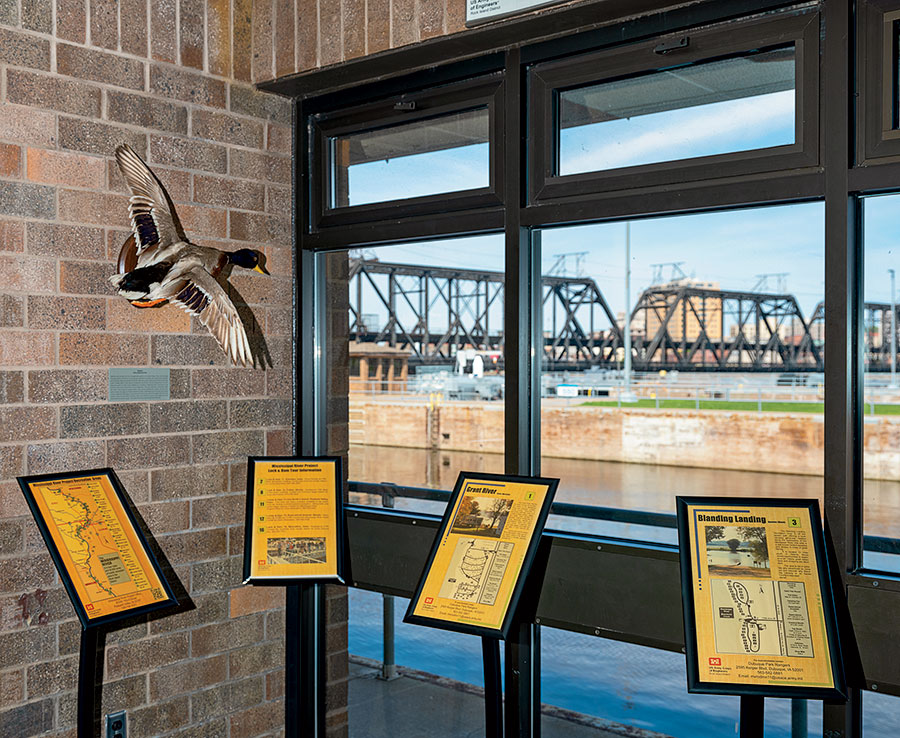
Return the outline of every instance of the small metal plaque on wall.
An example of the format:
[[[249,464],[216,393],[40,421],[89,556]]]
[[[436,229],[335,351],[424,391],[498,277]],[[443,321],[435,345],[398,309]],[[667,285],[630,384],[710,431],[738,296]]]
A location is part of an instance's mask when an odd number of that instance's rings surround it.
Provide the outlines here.
[[[559,4],[564,0],[467,0],[466,13],[466,25],[471,26],[534,9],[541,6]]]
[[[170,368],[108,368],[108,401],[113,402],[165,401],[170,399]]]

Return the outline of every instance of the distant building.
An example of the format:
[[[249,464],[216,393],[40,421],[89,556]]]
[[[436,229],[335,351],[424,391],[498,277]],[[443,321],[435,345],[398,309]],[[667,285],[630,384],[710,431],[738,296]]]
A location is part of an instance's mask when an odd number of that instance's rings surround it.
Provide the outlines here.
[[[351,393],[358,392],[400,392],[406,389],[408,377],[408,360],[410,354],[409,350],[370,343],[350,342],[349,348],[350,368],[349,388]]]
[[[675,314],[671,316],[667,325],[669,335],[673,341],[694,341],[704,328],[710,340],[715,341],[722,338],[723,305],[721,297],[706,297],[692,296],[680,301],[676,291],[682,288],[720,291],[719,282],[710,282],[689,278],[681,278],[662,284],[648,287],[646,292],[663,289],[672,291],[664,295],[656,295],[654,300],[642,311],[644,315],[638,315],[645,327],[645,333],[648,338],[655,336],[671,307],[677,303]]]

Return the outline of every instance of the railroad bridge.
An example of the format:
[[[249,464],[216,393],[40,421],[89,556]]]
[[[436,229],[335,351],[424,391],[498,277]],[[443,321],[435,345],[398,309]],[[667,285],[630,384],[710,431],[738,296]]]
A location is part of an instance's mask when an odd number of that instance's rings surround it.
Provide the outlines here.
[[[824,372],[824,303],[819,303],[808,320],[793,295],[713,289],[684,281],[648,287],[638,296],[631,314],[632,364],[635,371],[679,370],[683,371]],[[466,268],[426,266],[350,258],[350,340],[382,343],[410,351],[410,364],[452,364],[459,346],[487,352],[503,350],[503,272]],[[542,279],[544,369],[620,368],[624,355],[623,317],[616,317],[594,278],[545,275]],[[864,312],[867,370],[886,371],[890,369],[890,304],[866,303]]]

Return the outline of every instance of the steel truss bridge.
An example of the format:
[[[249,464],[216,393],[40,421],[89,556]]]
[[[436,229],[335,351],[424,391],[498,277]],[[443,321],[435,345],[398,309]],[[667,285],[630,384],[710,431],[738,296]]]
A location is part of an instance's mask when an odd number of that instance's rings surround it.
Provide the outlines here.
[[[824,305],[819,303],[807,321],[793,295],[711,289],[678,283],[648,288],[639,296],[631,315],[632,365],[635,371],[824,372]],[[435,267],[350,258],[350,340],[385,344],[410,351],[410,365],[453,364],[458,347],[488,352],[503,352],[503,272],[465,268]],[[543,367],[552,370],[621,367],[624,354],[624,332],[595,281],[589,277],[542,276],[543,338]],[[886,371],[890,368],[890,304],[865,303],[867,370]]]

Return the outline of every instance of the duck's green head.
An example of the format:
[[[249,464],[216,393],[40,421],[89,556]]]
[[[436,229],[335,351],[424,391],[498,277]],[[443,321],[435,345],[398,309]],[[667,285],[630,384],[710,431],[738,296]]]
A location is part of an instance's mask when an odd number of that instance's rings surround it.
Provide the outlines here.
[[[228,258],[231,263],[244,268],[254,270],[264,274],[270,274],[265,268],[265,255],[261,252],[249,249],[240,249],[228,254]]]

